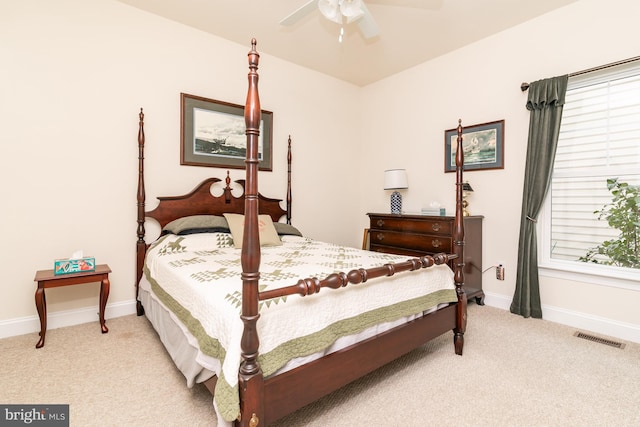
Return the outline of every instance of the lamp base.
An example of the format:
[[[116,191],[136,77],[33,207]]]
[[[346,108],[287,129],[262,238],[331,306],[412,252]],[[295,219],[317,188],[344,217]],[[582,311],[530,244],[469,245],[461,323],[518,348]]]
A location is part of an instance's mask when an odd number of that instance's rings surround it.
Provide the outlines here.
[[[401,214],[402,210],[402,197],[400,193],[396,191],[395,191],[391,194],[390,203],[391,213],[394,214]]]

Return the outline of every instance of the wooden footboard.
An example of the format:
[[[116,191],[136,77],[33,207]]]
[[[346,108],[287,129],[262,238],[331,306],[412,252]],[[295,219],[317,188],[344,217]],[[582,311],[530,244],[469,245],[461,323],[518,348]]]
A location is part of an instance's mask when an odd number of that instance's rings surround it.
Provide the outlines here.
[[[456,259],[458,255],[440,253],[432,256],[428,255],[420,258],[414,258],[404,262],[387,264],[379,267],[364,269],[358,269],[352,270],[347,273],[335,273],[322,280],[317,278],[308,278],[299,280],[296,285],[260,292],[258,294],[258,300],[265,300],[297,294],[303,296],[319,293],[321,289],[326,288],[337,289],[352,284],[359,284],[364,283],[368,280],[383,277],[390,277],[398,273],[409,271],[413,271],[438,265],[446,264],[450,261]]]

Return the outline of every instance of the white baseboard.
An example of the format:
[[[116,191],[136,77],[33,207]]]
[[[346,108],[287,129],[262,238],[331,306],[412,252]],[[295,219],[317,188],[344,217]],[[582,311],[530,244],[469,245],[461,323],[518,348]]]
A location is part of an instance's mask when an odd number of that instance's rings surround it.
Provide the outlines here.
[[[47,330],[87,323],[99,320],[98,314],[99,310],[98,305],[92,307],[48,313],[47,320]],[[39,316],[31,316],[0,321],[0,339],[4,338],[32,333],[40,331],[40,323]],[[105,319],[115,318],[136,313],[136,300],[107,304],[105,311]]]
[[[640,325],[632,324],[592,315],[547,305],[542,305],[543,319],[569,326],[582,330],[589,331],[623,340],[640,343]],[[510,311],[511,299],[503,295],[487,293],[485,291],[485,304],[494,307]]]
[[[547,305],[543,305],[543,319],[588,331],[633,342],[640,343],[640,326]],[[47,320],[47,330],[98,321],[98,306],[96,306],[73,310],[62,311],[49,314]],[[30,333],[39,332],[40,328],[39,316],[32,316],[0,321],[0,339]],[[107,305],[105,312],[106,319],[119,317],[136,313],[136,300]],[[485,292],[485,304],[509,311],[511,303],[511,299],[503,295]]]

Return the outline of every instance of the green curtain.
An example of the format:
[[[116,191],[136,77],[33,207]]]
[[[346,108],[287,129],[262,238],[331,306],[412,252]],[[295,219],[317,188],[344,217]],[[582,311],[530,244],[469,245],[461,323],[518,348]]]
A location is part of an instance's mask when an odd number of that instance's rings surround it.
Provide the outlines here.
[[[549,187],[557,145],[563,107],[565,100],[568,76],[567,75],[537,81],[530,84],[526,108],[530,111],[530,119],[525,171],[522,209],[519,242],[516,287],[510,311],[525,317],[542,318],[538,271],[536,225],[538,215]]]

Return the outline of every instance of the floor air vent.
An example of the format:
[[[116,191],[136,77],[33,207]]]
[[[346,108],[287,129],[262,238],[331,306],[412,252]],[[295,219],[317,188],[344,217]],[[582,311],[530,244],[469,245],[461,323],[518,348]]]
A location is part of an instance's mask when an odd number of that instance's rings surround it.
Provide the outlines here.
[[[606,345],[621,349],[624,349],[625,345],[624,343],[617,342],[592,335],[577,331],[574,334],[574,336],[579,338]]]

